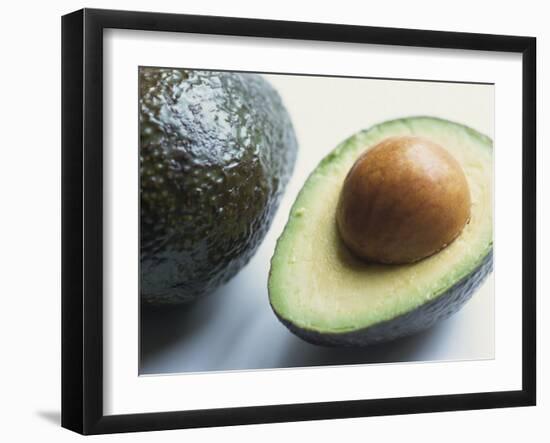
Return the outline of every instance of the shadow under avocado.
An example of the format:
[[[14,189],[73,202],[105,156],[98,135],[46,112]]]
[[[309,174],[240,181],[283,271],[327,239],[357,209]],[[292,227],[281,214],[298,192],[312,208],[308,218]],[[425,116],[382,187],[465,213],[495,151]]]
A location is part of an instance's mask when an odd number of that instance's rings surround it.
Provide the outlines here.
[[[214,315],[219,298],[223,296],[224,287],[222,287],[210,294],[187,304],[155,307],[141,305],[140,310],[140,345],[139,349],[140,357],[140,372],[145,362],[154,360],[156,355],[160,354],[168,347],[174,344],[183,345],[193,339],[193,335],[197,333],[203,328],[212,326],[210,319]]]
[[[354,364],[390,363],[422,360],[423,350],[428,350],[437,339],[444,325],[437,325],[429,329],[409,337],[405,337],[389,342],[359,348],[355,347],[328,347],[310,344],[289,333],[285,355],[281,355],[281,367],[318,366],[332,366]]]

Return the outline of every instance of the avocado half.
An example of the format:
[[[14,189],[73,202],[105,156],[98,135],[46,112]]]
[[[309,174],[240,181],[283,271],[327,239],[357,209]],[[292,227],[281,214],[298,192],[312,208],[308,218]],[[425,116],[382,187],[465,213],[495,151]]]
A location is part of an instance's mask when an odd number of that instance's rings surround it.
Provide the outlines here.
[[[235,275],[252,257],[268,230],[294,166],[297,148],[297,143],[292,123],[279,95],[264,78],[256,74],[147,67],[140,67],[139,72],[140,171],[140,293],[143,304],[154,305],[188,302],[211,292]]]
[[[493,174],[492,139],[463,125],[432,117],[412,117],[385,122],[358,133],[346,140],[322,160],[306,181],[291,210],[288,222],[278,242],[272,259],[268,286],[271,306],[278,318],[292,332],[311,343],[332,346],[361,346],[393,340],[428,328],[459,310],[492,270],[493,218]],[[464,170],[470,190],[472,203],[470,220],[456,240],[438,253],[412,264],[398,265],[368,264],[354,257],[340,240],[335,218],[337,203],[344,180],[352,165],[361,154],[388,136],[413,135],[425,137],[445,147],[458,161]]]

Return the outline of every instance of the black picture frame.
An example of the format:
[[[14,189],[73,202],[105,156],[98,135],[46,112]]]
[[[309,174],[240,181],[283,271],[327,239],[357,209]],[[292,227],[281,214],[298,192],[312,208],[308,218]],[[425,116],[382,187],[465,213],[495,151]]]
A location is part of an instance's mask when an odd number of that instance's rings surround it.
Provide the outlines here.
[[[62,426],[83,434],[93,434],[292,421],[523,406],[535,405],[536,393],[536,38],[526,37],[356,26],[157,13],[83,9],[64,16],[62,20]],[[522,54],[523,77],[522,118],[523,187],[522,328],[522,390],[462,394],[264,406],[106,416],[103,412],[102,274],[103,260],[102,198],[103,154],[102,141],[103,127],[103,30],[109,28],[308,40],[505,52]]]

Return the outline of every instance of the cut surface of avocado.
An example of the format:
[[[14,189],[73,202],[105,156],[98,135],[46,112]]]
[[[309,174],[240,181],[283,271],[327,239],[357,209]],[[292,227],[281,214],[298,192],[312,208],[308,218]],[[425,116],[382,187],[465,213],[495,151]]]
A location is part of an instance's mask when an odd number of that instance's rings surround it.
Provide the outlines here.
[[[413,117],[383,123],[350,137],[325,157],[308,178],[292,207],[287,224],[278,242],[271,263],[269,286],[270,303],[277,316],[290,329],[307,340],[323,344],[367,344],[391,339],[418,331],[451,314],[465,302],[492,268],[493,218],[493,152],[491,139],[463,125],[432,117]],[[463,168],[471,192],[471,218],[456,240],[436,254],[415,263],[402,265],[369,264],[354,257],[343,244],[337,229],[335,214],[344,179],[357,158],[366,150],[389,136],[413,135],[427,138],[447,149]]]

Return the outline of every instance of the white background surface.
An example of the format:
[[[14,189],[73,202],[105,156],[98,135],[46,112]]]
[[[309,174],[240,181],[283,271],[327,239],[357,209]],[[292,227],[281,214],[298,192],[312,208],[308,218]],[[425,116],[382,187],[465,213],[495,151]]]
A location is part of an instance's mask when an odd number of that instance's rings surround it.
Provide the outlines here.
[[[71,441],[83,438],[59,428],[60,308],[60,154],[59,150],[60,80],[60,15],[84,5],[80,2],[60,2],[46,4],[23,2],[9,4],[3,11],[5,23],[2,29],[2,69],[0,73],[3,89],[2,126],[2,170],[0,181],[3,205],[2,235],[3,293],[5,304],[1,311],[0,334],[3,353],[0,381],[2,426],[0,434],[5,441]],[[185,438],[194,441],[272,441],[308,439],[327,441],[362,435],[371,439],[422,441],[440,441],[443,435],[448,442],[488,440],[503,441],[547,441],[549,433],[547,419],[550,409],[550,394],[548,382],[543,377],[539,382],[539,406],[532,408],[463,412],[272,425],[98,437],[99,441],[180,441]],[[311,6],[294,2],[203,1],[175,7],[167,1],[119,1],[103,2],[90,0],[86,6],[228,15],[479,32],[538,35],[539,39],[539,79],[548,71],[549,36],[542,2],[527,1],[514,8],[465,1],[450,14],[447,6],[437,2],[386,2],[371,8],[359,2],[343,2]],[[548,311],[548,301],[539,296],[539,373],[549,372],[548,341],[550,329],[542,314]],[[542,123],[550,118],[542,112],[542,97],[546,107],[549,102],[548,89],[542,90],[539,82],[539,144],[542,148]],[[539,225],[550,223],[547,205]],[[546,277],[538,294],[548,293],[550,288]],[[540,233],[548,251],[548,234]],[[542,267],[549,265],[545,252]]]

